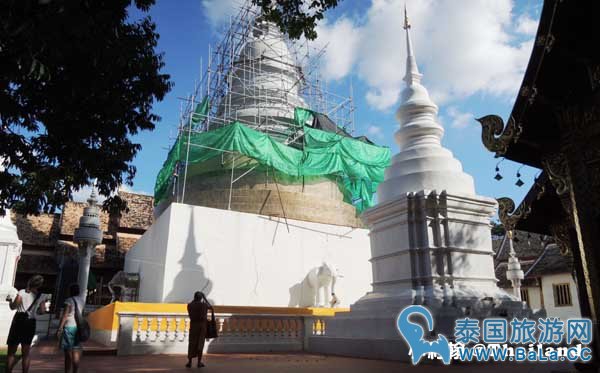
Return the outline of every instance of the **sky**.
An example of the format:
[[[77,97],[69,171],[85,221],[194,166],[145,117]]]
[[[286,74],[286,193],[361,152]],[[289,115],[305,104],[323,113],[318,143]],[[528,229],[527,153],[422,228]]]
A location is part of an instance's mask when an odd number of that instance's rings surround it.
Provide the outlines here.
[[[410,21],[413,45],[419,69],[424,76],[422,82],[439,108],[439,119],[445,130],[443,144],[462,162],[464,170],[475,178],[477,194],[496,198],[507,196],[519,204],[540,171],[505,160],[499,164],[502,181],[494,180],[496,163],[501,160],[486,150],[481,141],[481,127],[474,119],[489,114],[500,115],[506,122],[514,103],[530,56],[542,5],[542,0],[341,0],[337,8],[328,12],[318,27],[316,46],[326,46],[321,65],[321,72],[331,90],[347,96],[352,81],[355,104],[355,135],[366,135],[378,144],[391,147],[393,155],[399,151],[392,135],[398,126],[395,116],[405,71],[406,49],[403,26],[403,10],[406,2]],[[143,146],[134,161],[137,171],[133,187],[126,189],[149,194],[153,192],[155,178],[176,135],[181,99],[190,94],[201,75],[201,60],[206,64],[209,43],[216,44],[220,40],[223,29],[241,0],[158,0],[149,13],[156,24],[159,35],[158,51],[163,53],[166,65],[163,71],[171,75],[174,87],[164,100],[153,105],[155,112],[162,118],[153,132],[145,132],[133,138]],[[520,188],[515,185],[518,169],[525,184]],[[82,192],[75,195],[75,200],[88,195]],[[135,11],[130,14],[131,18],[139,17],[140,13]]]

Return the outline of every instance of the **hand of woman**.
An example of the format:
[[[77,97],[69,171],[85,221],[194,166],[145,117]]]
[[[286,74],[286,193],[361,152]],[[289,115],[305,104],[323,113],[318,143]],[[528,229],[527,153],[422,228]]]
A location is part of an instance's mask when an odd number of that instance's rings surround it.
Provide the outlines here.
[[[63,328],[59,328],[57,331],[57,337],[60,339],[63,333]]]

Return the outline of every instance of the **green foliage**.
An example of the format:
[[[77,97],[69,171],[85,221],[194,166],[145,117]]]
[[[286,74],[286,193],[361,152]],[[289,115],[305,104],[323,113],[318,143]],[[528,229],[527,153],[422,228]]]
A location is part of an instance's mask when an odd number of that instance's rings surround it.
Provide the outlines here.
[[[306,1],[302,0],[252,0],[253,4],[258,5],[262,10],[265,15],[266,19],[275,23],[280,27],[281,31],[287,34],[292,39],[298,39],[303,35],[310,40],[316,39],[317,33],[315,29],[318,21],[323,19],[325,11],[338,6],[339,0],[310,0]]]
[[[131,141],[131,136],[143,130],[151,130],[160,118],[151,111],[153,102],[161,100],[170,89],[169,75],[160,73],[164,64],[162,55],[154,52],[159,35],[155,31],[155,25],[148,16],[133,21],[128,19],[128,11],[135,8],[146,12],[155,0],[4,0],[0,9],[0,155],[5,170],[0,171],[0,215],[8,207],[22,213],[52,212],[70,199],[72,192],[97,179],[97,188],[102,195],[108,196],[122,184],[131,185],[136,171],[131,162],[142,146]],[[107,205],[122,209],[122,201],[113,198],[107,200]]]
[[[492,227],[491,231],[493,236],[504,236],[504,235],[506,232],[504,226],[499,222],[492,221]]]

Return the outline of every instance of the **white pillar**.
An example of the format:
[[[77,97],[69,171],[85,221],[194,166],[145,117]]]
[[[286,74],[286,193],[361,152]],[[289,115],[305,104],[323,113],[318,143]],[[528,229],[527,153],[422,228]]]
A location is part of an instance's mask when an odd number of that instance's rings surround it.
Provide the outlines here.
[[[89,276],[91,261],[92,251],[95,247],[86,243],[86,244],[79,246],[79,264],[78,277],[77,282],[82,292],[86,293]]]
[[[18,261],[20,257],[22,249],[22,241],[18,239],[16,226],[12,223],[10,210],[8,210],[5,216],[0,218],[0,346],[5,344],[11,322],[14,312],[9,309],[6,299],[8,295],[14,296],[15,291],[14,284]]]
[[[79,260],[78,283],[84,299],[84,303],[87,293],[87,287],[91,262],[91,256],[96,246],[102,242],[102,231],[100,227],[100,211],[97,203],[95,191],[93,190],[88,200],[88,206],[85,207],[83,214],[80,219],[80,223],[74,234],[74,242],[78,244],[79,248]]]
[[[509,255],[507,269],[507,279],[511,282],[513,290],[513,295],[522,301],[520,289],[521,282],[524,278],[524,273],[521,268],[520,262],[516,256],[513,245],[513,232],[509,230],[506,234],[508,235],[509,243]]]

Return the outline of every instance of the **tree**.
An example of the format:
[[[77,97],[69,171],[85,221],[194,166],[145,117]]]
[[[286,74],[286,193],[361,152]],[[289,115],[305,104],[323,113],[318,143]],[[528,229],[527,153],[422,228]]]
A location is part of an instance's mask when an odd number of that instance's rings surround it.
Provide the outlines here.
[[[171,87],[168,75],[160,72],[164,65],[163,55],[154,51],[159,37],[151,18],[145,14],[138,20],[128,19],[128,11],[137,9],[146,13],[155,0],[5,0],[0,8],[0,159],[4,169],[0,168],[0,215],[9,207],[21,213],[52,212],[69,200],[73,192],[95,181],[100,194],[108,196],[122,184],[131,185],[137,169],[130,163],[142,146],[132,141],[131,136],[143,130],[152,130],[160,118],[151,111],[153,102],[162,100]],[[123,203],[116,196],[106,200],[106,206],[124,208]]]
[[[310,0],[306,1],[302,0],[252,0],[253,4],[258,5],[262,10],[267,20],[275,23],[280,27],[281,31],[287,34],[292,39],[298,39],[303,35],[310,40],[316,39],[317,33],[315,29],[317,22],[323,18],[326,11],[337,6],[340,0]]]
[[[491,231],[493,236],[505,236],[503,235],[507,232],[502,224],[502,223],[496,221],[492,221],[492,226]]]

